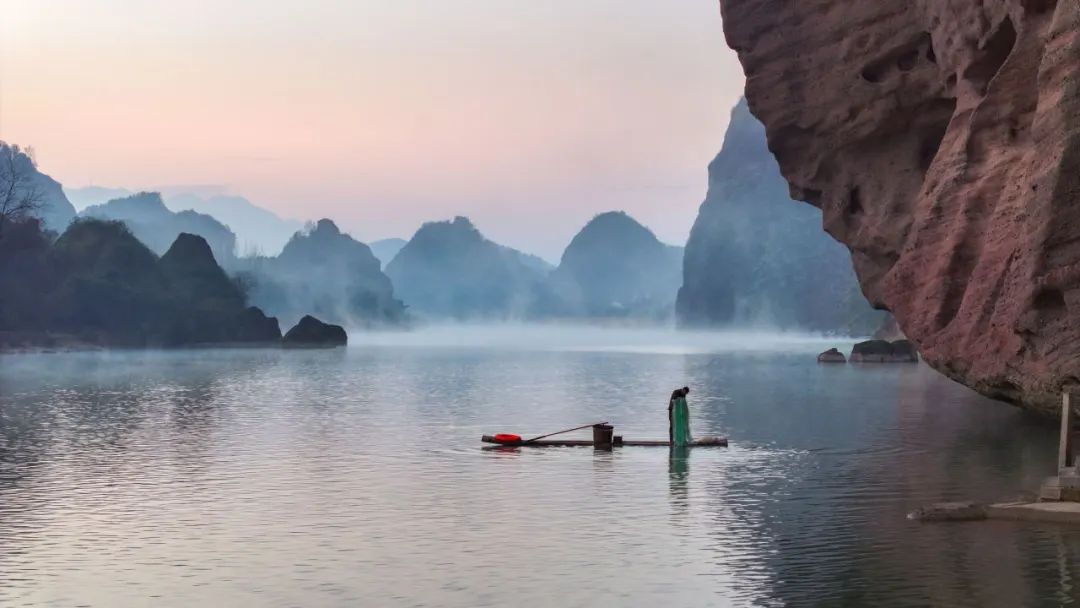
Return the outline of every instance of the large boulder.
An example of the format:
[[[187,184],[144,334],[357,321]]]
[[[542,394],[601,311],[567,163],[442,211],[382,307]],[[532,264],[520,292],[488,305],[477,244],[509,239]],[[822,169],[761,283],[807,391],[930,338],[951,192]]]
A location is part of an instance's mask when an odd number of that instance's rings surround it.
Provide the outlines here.
[[[340,326],[325,323],[307,314],[300,320],[298,324],[289,330],[283,338],[283,345],[288,348],[330,348],[347,345],[347,332]]]
[[[820,363],[837,363],[842,364],[846,363],[846,359],[842,352],[841,352],[836,348],[832,348],[818,355],[817,362]]]
[[[850,359],[851,363],[917,363],[919,359],[918,353],[910,342],[906,340],[891,342],[884,340],[869,340],[854,345]]]
[[[890,309],[930,366],[981,392],[1053,415],[1059,410],[1061,389],[1076,385],[1080,374],[1080,290],[1077,192],[1080,173],[1080,2],[1056,0],[803,0],[721,0],[725,34],[744,67],[749,107],[766,126],[769,144],[795,197],[821,208],[826,230],[849,247],[864,292],[874,305]]]

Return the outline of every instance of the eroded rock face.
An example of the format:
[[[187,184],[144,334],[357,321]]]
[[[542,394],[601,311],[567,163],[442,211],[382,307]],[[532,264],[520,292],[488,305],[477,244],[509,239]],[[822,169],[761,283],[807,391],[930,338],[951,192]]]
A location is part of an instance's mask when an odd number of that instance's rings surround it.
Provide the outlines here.
[[[766,125],[769,142],[795,197],[822,208],[825,230],[849,246],[863,290],[875,305],[891,310],[929,364],[981,392],[1049,413],[1058,411],[1060,389],[1080,383],[1080,323],[1071,322],[1080,312],[1080,72],[1080,3],[1062,0],[799,0],[721,0],[726,37],[745,68],[750,109]]]

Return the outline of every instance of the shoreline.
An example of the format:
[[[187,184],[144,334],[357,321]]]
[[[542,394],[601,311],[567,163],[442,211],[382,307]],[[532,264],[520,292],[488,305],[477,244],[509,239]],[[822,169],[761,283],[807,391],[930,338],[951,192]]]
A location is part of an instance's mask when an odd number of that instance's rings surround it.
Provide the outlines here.
[[[157,350],[174,351],[209,349],[226,349],[249,350],[267,349],[280,350],[308,350],[337,348],[317,345],[287,345],[279,341],[200,343],[179,345],[110,343],[89,340],[70,334],[20,334],[16,340],[0,331],[0,356],[5,355],[55,354],[116,351],[116,352]]]

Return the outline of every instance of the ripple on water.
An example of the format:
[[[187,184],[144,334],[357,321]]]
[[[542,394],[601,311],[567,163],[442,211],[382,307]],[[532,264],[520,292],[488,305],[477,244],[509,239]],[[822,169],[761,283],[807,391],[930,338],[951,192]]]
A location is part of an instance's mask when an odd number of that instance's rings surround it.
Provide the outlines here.
[[[1034,486],[1054,460],[1054,430],[1024,423],[1011,409],[990,404],[922,369],[822,370],[809,358],[706,343],[648,348],[639,337],[614,344],[524,349],[508,344],[400,348],[388,343],[328,352],[236,351],[87,354],[22,359],[0,370],[0,605],[398,605],[491,606],[505,604],[506,593],[552,605],[916,605],[981,606],[1056,605],[1072,598],[1080,535],[1068,529],[990,523],[973,526],[919,526],[903,516],[920,503],[959,497],[985,499]],[[481,450],[479,435],[496,432],[538,433],[608,419],[627,437],[666,436],[665,395],[682,382],[691,384],[695,432],[731,436],[730,449],[623,449],[608,453],[585,449]],[[797,347],[810,353],[821,345],[811,341]]]

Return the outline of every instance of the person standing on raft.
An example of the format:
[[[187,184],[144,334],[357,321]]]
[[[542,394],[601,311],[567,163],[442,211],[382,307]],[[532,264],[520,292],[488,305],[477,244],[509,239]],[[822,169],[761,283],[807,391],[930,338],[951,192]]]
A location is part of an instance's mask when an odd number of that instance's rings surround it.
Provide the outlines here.
[[[674,390],[671,396],[668,407],[669,425],[669,442],[672,447],[689,445],[692,441],[689,423],[689,412],[686,397],[691,390],[687,387]]]

